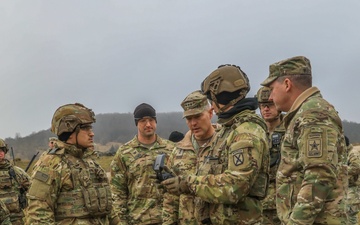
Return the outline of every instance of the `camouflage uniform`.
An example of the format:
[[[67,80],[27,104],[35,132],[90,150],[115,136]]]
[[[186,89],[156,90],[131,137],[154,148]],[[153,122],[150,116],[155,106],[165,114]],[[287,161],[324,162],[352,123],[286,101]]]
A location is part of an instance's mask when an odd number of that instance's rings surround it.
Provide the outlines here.
[[[275,120],[267,121],[268,128],[267,133],[269,138],[270,166],[269,180],[269,184],[266,199],[262,200],[263,212],[263,224],[270,225],[280,225],[281,223],[277,215],[276,206],[276,175],[280,161],[281,156],[280,152],[281,140],[284,135],[285,131],[284,125],[282,122],[284,116],[280,111],[276,110],[278,114]],[[270,101],[269,98],[270,89],[266,87],[263,87],[258,90],[258,92],[256,96],[259,104],[268,105],[270,111],[270,107],[276,107],[269,104],[274,104],[273,101]],[[274,128],[276,129],[270,127],[272,122],[275,126],[277,123],[281,123]],[[268,130],[272,129],[272,131]]]
[[[162,211],[163,191],[159,189],[156,180],[150,176],[156,174],[153,170],[153,166],[156,156],[163,153],[169,155],[175,146],[173,142],[169,141],[158,136],[153,146],[149,148],[138,141],[137,136],[136,135],[132,140],[121,146],[119,148],[111,164],[111,188],[113,195],[114,203],[113,203],[115,211],[120,218],[122,224],[162,224],[162,219],[161,215]]]
[[[10,213],[10,219],[12,224],[23,224],[22,218],[24,217],[23,209],[27,206],[26,197],[26,192],[30,185],[30,178],[28,174],[24,170],[19,167],[11,165],[7,159],[3,159],[0,163],[0,200],[5,204],[7,208]],[[5,142],[0,138],[0,147],[6,146]],[[7,151],[5,149],[5,154]]]
[[[0,200],[0,225],[11,225],[10,218],[10,214],[5,204]]]
[[[270,163],[269,184],[266,198],[262,202],[264,218],[264,224],[281,224],[281,223],[277,215],[276,206],[276,175],[279,165],[281,156],[280,151],[281,137],[285,134],[285,130],[282,122],[273,132],[269,133],[270,145]]]
[[[182,101],[181,105],[184,110],[183,116],[186,120],[189,129],[182,141],[179,142],[169,158],[167,165],[176,175],[182,176],[195,174],[199,166],[203,164],[206,156],[209,152],[212,143],[217,125],[212,125],[211,120],[213,112],[205,94],[204,96],[199,90],[191,93]],[[163,225],[180,224],[188,225],[197,224],[201,224],[207,220],[210,222],[210,218],[207,203],[196,197],[190,194],[182,194],[179,196],[166,192],[164,196],[163,213]],[[195,128],[196,130],[192,133]]]
[[[314,224],[346,224],[345,203],[345,192],[347,188],[346,153],[345,144],[341,120],[333,106],[323,99],[319,90],[315,87],[310,87],[303,92],[295,101],[286,115],[283,120],[286,131],[281,147],[281,161],[278,170],[276,180],[277,195],[276,202],[278,215],[283,224],[301,224],[305,225]],[[268,86],[280,76],[295,75],[311,76],[311,68],[309,60],[304,57],[295,57],[270,65],[270,75],[261,85]]]
[[[52,149],[48,154],[43,156],[32,175],[32,183],[28,193],[29,206],[25,211],[25,224],[82,224],[86,225],[95,224],[115,224],[117,216],[111,213],[112,205],[112,199],[109,182],[104,169],[94,160],[95,156],[93,151],[88,147],[65,143],[66,140],[57,141],[56,148]],[[76,103],[62,106],[55,112],[52,123],[52,132],[56,134],[60,137],[65,132],[73,133],[76,132],[76,142],[78,143],[78,135],[83,124],[90,124],[95,122],[94,114],[91,110],[80,104]]]
[[[221,126],[215,137],[210,150],[204,161],[199,167],[196,176],[192,175],[173,179],[175,184],[179,183],[179,190],[174,189],[170,179],[162,182],[167,190],[174,190],[174,193],[180,192],[185,193],[189,192],[209,204],[209,212],[211,224],[238,224],[245,225],[262,223],[262,208],[260,200],[265,197],[267,187],[269,167],[268,143],[265,121],[254,113],[257,107],[256,99],[244,99],[250,89],[249,81],[246,75],[237,65],[223,65],[211,73],[202,83],[202,91],[212,102],[213,107],[219,118],[218,122]]]
[[[199,176],[189,176],[188,181],[191,191],[198,197],[205,201],[210,203],[210,216],[212,224],[261,224],[262,220],[262,207],[259,199],[264,198],[266,193],[266,185],[269,169],[269,157],[267,153],[268,146],[266,132],[265,133],[266,126],[262,119],[255,114],[254,111],[246,110],[237,114],[228,120],[221,120],[217,121],[222,125],[221,131],[217,132],[211,151],[197,173]]]
[[[348,162],[349,170],[348,168],[349,181],[349,185],[347,197],[348,210],[347,208],[348,218],[350,223],[348,224],[358,224],[358,218],[357,214],[359,213],[360,209],[360,182],[359,178],[360,170],[360,149],[352,148],[354,147],[350,144],[348,147]]]
[[[163,218],[163,225],[180,224],[185,224],[189,225],[194,224],[201,224],[201,222],[209,218],[206,203],[201,201],[201,199],[196,199],[195,196],[188,194],[182,194],[178,196],[169,193],[165,193],[164,197]],[[203,164],[205,157],[208,153],[211,145],[212,140],[200,147],[197,143],[192,134],[189,130],[183,140],[179,142],[176,149],[171,154],[168,161],[168,167],[172,169],[177,175],[188,175],[195,174],[197,166]],[[216,136],[214,135],[212,139]]]

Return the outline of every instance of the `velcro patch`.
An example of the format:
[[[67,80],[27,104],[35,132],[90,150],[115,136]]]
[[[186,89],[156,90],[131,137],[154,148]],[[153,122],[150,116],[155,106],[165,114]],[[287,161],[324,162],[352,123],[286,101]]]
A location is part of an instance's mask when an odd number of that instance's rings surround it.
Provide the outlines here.
[[[244,163],[244,159],[243,150],[241,149],[233,152],[232,151],[234,165],[237,166],[239,166],[243,164]]]
[[[323,153],[322,148],[322,140],[320,136],[319,138],[313,139],[308,139],[307,144],[307,157],[310,158],[318,158],[322,157]]]
[[[37,171],[35,175],[34,174],[34,179],[36,179],[46,183],[49,178],[49,175],[46,174],[40,171]]]

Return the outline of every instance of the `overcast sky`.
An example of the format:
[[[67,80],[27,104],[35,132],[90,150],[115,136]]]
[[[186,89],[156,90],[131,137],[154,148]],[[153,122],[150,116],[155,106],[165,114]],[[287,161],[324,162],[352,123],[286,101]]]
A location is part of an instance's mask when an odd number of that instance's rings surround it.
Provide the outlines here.
[[[313,84],[319,88],[326,99],[335,106],[343,120],[360,122],[360,95],[358,91],[360,82],[360,0],[337,1],[325,0],[306,0],[302,1],[278,0],[267,1],[189,0],[75,0],[38,0],[24,1],[0,1],[0,137],[5,138],[19,134],[23,137],[35,132],[49,128],[54,111],[63,104],[79,102],[93,109],[95,113],[130,113],[139,103],[146,102],[154,106],[158,112],[182,111],[180,103],[188,93],[200,88],[201,81],[219,65],[228,63],[238,65],[248,74],[251,84],[251,97],[256,93],[262,81],[267,77],[270,64],[292,56],[303,55],[311,60],[313,71]]]

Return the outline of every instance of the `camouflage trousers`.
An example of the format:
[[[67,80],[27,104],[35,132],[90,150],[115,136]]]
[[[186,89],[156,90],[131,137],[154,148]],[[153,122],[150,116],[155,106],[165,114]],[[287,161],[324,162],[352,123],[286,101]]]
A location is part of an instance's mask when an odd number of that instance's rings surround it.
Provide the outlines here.
[[[263,210],[263,223],[261,224],[268,225],[281,225],[281,221],[279,219],[277,215],[277,211],[275,209],[273,210]]]

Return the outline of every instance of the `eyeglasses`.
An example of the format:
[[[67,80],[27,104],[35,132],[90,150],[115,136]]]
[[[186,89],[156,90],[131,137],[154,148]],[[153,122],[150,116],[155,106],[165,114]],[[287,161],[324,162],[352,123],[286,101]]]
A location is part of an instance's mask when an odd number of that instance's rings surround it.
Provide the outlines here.
[[[260,103],[259,105],[260,109],[265,109],[266,107],[269,108],[274,106],[274,103]]]
[[[88,132],[92,130],[93,126],[92,128],[92,125],[88,124],[81,124],[80,127],[80,129]]]

